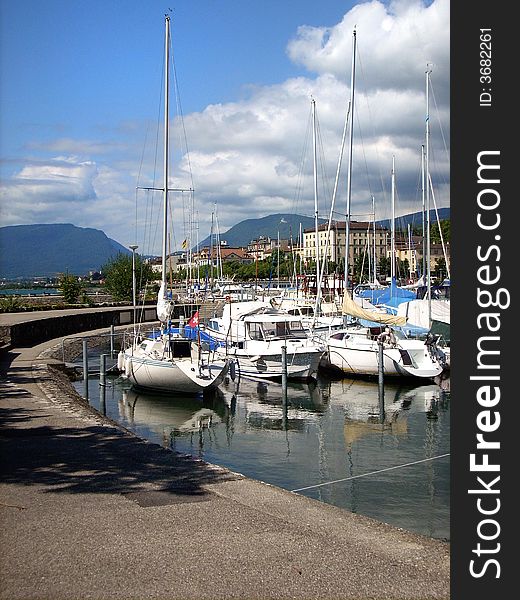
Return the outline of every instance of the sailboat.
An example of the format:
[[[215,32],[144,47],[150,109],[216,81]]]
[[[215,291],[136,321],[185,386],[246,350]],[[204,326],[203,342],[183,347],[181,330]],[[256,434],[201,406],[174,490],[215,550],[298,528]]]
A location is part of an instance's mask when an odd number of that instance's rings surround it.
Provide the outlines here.
[[[346,324],[344,328],[333,332],[327,337],[327,351],[321,362],[322,367],[350,375],[377,376],[380,368],[380,349],[382,351],[384,375],[397,376],[433,378],[441,374],[444,369],[434,338],[428,337],[424,340],[410,339],[390,327],[404,326],[406,318],[382,312],[362,308],[352,297],[348,289],[349,225],[351,197],[351,181],[352,159],[356,39],[356,30],[353,34],[353,47],[351,85],[349,148],[346,230],[345,275],[344,294],[342,312]]]
[[[161,330],[158,335],[143,339],[135,333],[129,346],[121,353],[119,361],[127,378],[138,388],[180,393],[197,393],[218,387],[227,375],[229,368],[229,359],[220,355],[209,349],[203,349],[200,340],[185,338],[179,329],[172,328],[171,323],[173,303],[169,298],[167,282],[168,227],[169,141],[169,64],[170,18],[165,16],[165,94],[164,117],[164,156],[162,258],[162,278],[157,303],[157,315],[161,323]]]
[[[429,335],[424,339],[409,339],[398,331],[406,322],[405,318],[361,308],[352,298],[346,289],[344,296],[342,315],[357,319],[344,328],[333,333],[327,338],[327,352],[322,361],[322,366],[345,374],[367,376],[377,376],[379,372],[380,348],[382,344],[383,370],[385,376],[417,377],[422,378],[435,378],[443,372],[444,368],[442,351],[437,347],[435,338]],[[361,325],[359,319],[371,322],[371,325]]]

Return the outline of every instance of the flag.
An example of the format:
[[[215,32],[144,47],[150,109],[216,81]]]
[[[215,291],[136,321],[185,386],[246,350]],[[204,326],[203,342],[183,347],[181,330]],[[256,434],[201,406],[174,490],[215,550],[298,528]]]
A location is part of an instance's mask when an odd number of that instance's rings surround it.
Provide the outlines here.
[[[197,327],[199,324],[199,311],[196,311],[194,315],[191,318],[188,323],[188,326],[194,328],[192,327]]]

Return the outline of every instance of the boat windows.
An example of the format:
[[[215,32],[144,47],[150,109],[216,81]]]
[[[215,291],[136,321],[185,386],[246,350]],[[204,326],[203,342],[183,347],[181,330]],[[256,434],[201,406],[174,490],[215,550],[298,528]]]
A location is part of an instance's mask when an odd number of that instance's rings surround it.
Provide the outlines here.
[[[403,365],[412,367],[415,366],[410,355],[408,351],[401,349],[399,349],[400,354],[403,362]]]
[[[288,322],[289,328],[289,335],[292,337],[306,337],[306,334],[303,327],[301,322],[290,322],[289,324]]]
[[[288,310],[288,314],[295,316],[307,316],[312,317],[314,314],[314,309],[311,307],[304,306],[304,307],[293,308]]]
[[[258,341],[264,341],[265,337],[263,332],[262,325],[259,323],[248,323],[248,331],[250,339]]]
[[[349,336],[349,334],[345,332],[340,332],[330,336],[331,339],[340,340],[347,339]]]

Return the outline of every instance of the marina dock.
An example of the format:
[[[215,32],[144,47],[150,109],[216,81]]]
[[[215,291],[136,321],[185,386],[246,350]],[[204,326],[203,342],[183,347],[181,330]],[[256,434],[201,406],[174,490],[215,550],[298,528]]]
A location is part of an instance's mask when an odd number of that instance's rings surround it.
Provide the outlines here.
[[[147,442],[98,413],[76,394],[54,358],[44,352],[61,341],[56,339],[34,346],[2,350],[0,370],[1,449],[0,520],[2,550],[0,598],[141,599],[275,598],[418,599],[450,598],[450,544],[417,535],[281,489]]]

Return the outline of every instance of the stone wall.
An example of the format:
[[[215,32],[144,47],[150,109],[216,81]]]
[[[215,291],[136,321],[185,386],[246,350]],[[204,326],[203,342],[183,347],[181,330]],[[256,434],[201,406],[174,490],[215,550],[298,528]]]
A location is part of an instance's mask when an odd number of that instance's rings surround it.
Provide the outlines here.
[[[93,308],[79,308],[76,313],[59,315],[59,311],[54,311],[47,318],[40,310],[33,320],[24,321],[8,325],[0,325],[0,347],[7,348],[32,346],[48,340],[103,328],[109,328],[110,326],[131,325],[133,316],[133,308],[125,307],[101,310]],[[207,318],[214,315],[222,314],[223,302],[207,302],[200,304],[175,304],[172,317],[175,321],[182,316],[186,320],[190,318],[196,309],[200,311],[201,318]],[[141,321],[149,323],[157,321],[156,306],[151,305],[139,308],[139,316]]]
[[[0,330],[0,342],[3,347],[19,347],[32,346],[56,338],[93,330],[128,324],[132,324],[132,308],[100,311],[85,309],[80,309],[77,313],[60,315],[54,312],[52,316],[39,318],[10,325],[1,325]],[[149,322],[157,320],[155,307],[145,308],[145,321]]]

